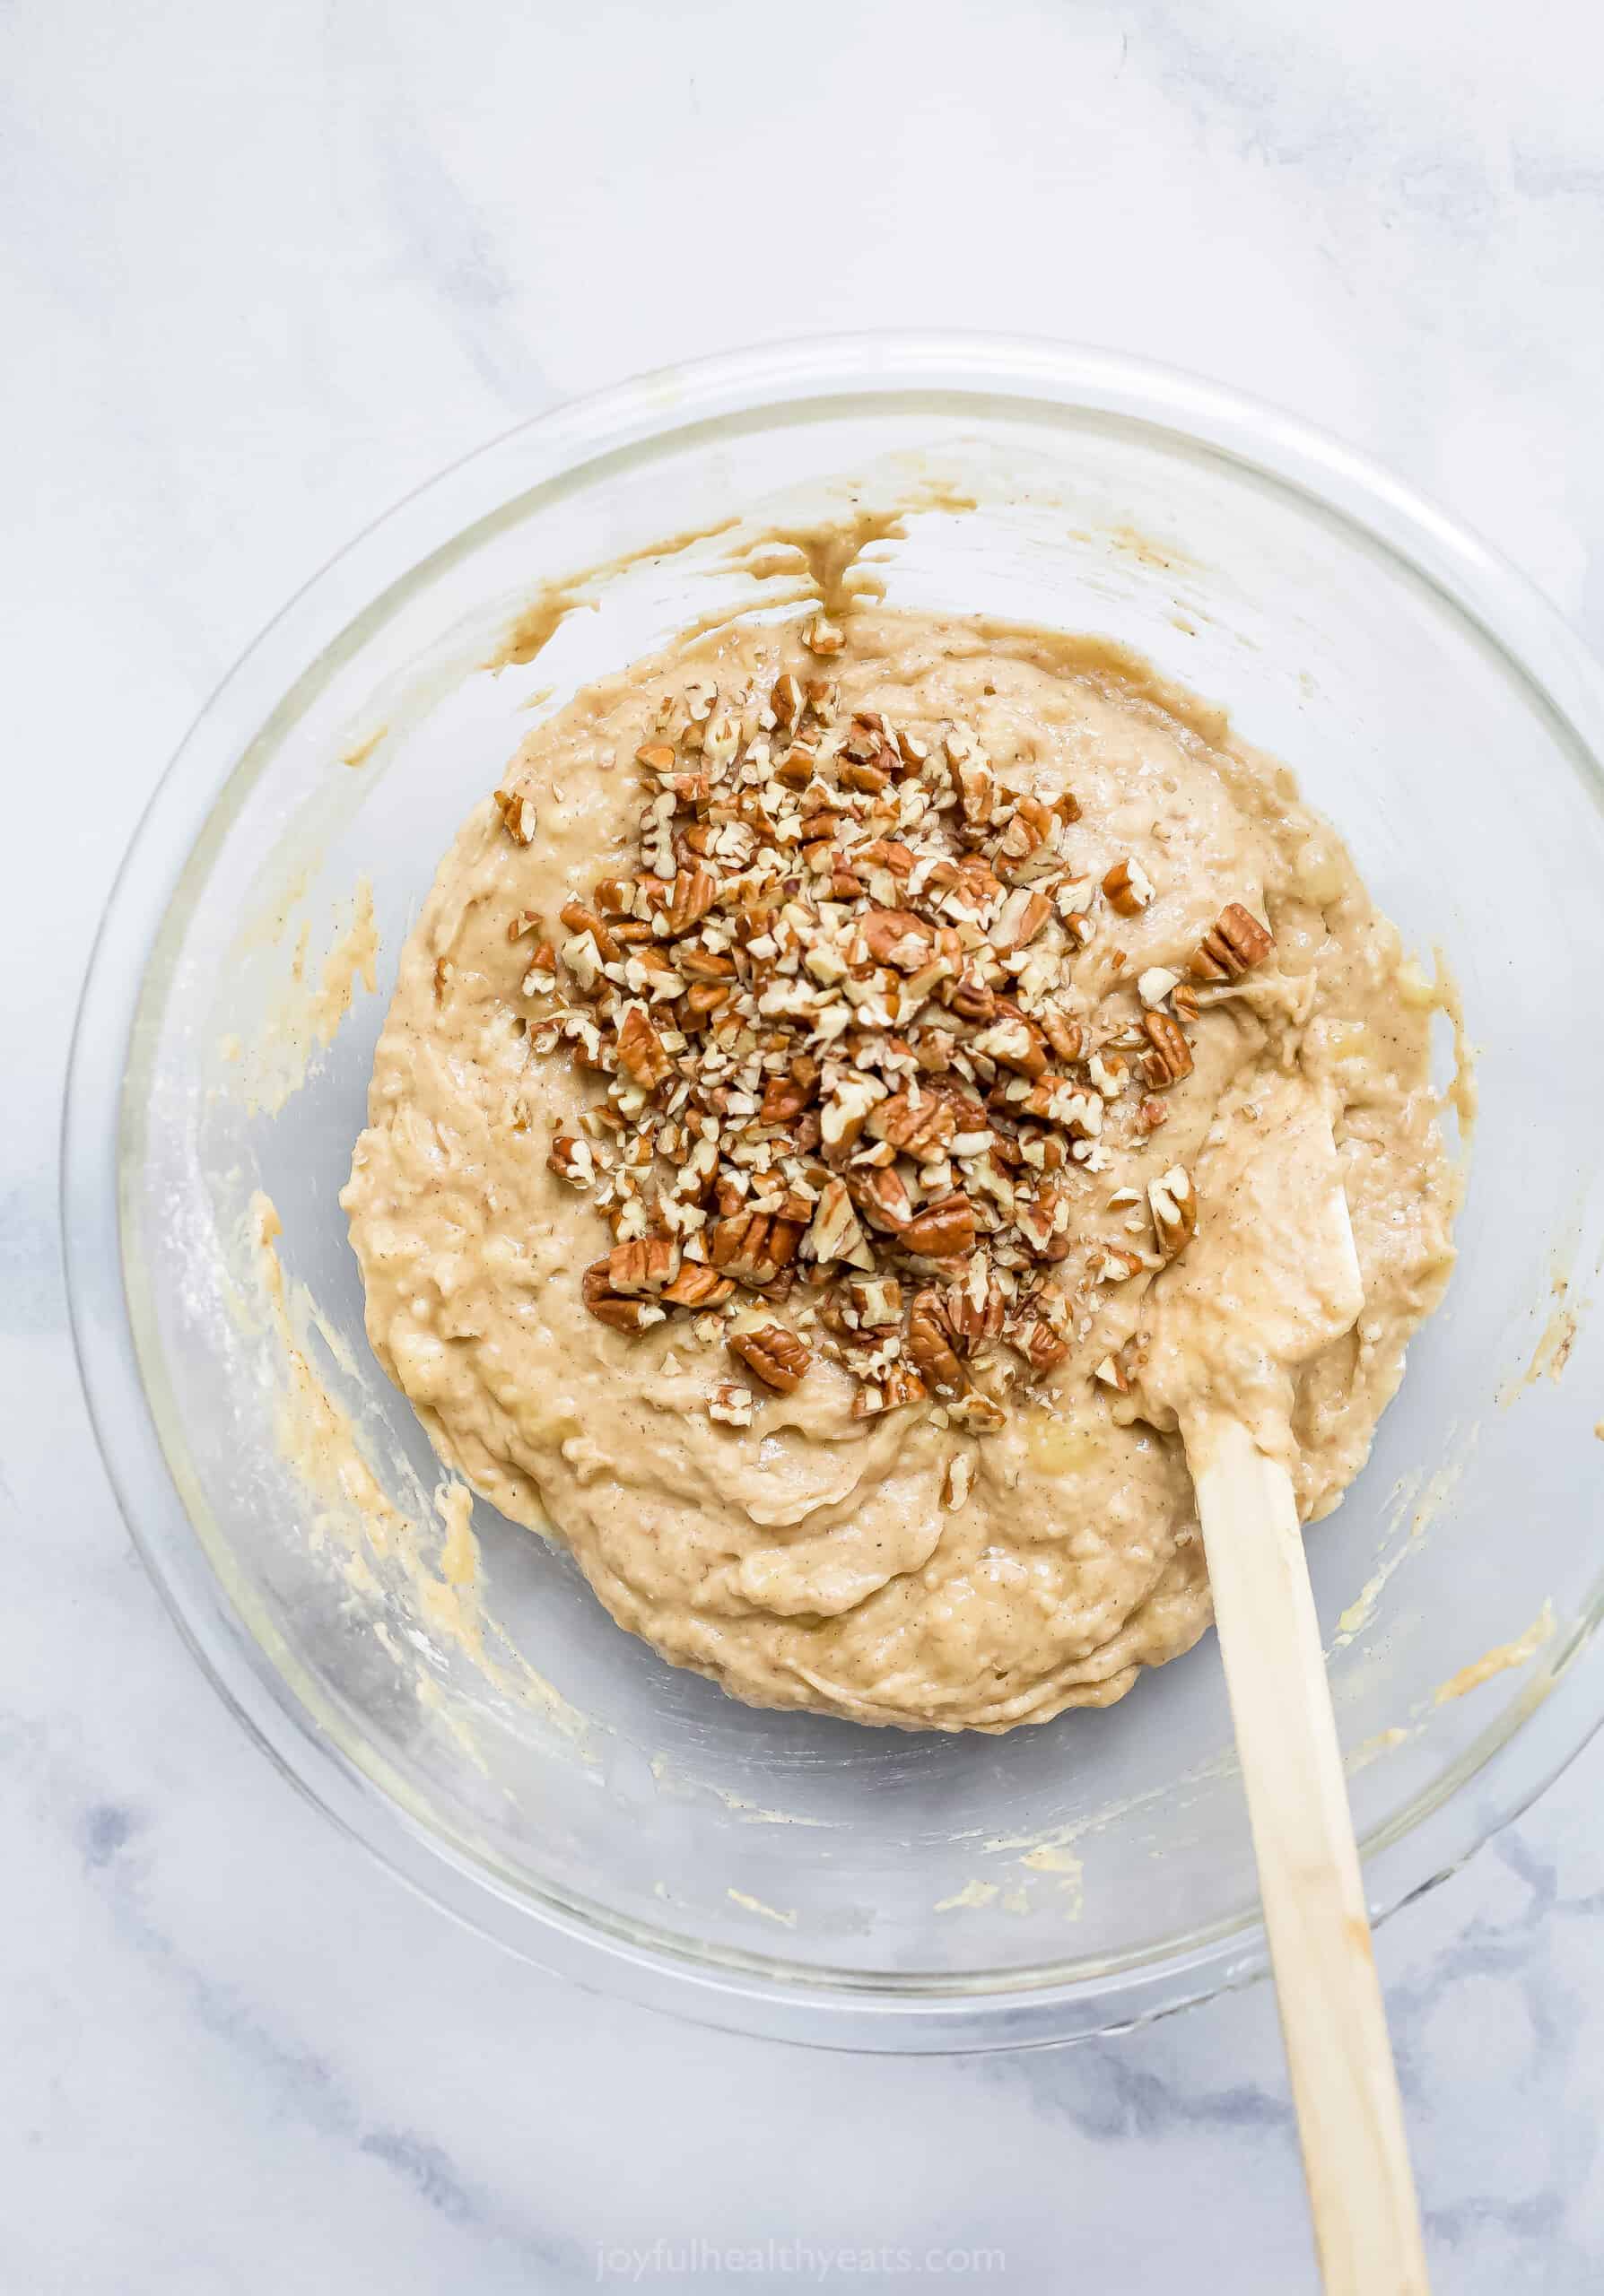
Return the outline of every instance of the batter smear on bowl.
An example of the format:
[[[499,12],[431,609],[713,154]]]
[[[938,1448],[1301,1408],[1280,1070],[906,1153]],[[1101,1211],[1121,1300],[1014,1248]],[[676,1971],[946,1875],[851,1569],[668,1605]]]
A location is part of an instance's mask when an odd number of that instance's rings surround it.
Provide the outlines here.
[[[1330,1113],[1366,1292],[1357,1329],[1298,1371],[1291,1411],[1300,1511],[1328,1512],[1362,1465],[1414,1331],[1446,1283],[1458,1189],[1428,1073],[1431,1013],[1338,836],[1299,802],[1289,773],[1234,741],[1222,717],[1098,640],[866,609],[779,627],[737,624],[588,690],[534,734],[449,853],[405,952],[344,1203],[366,1286],[369,1337],[445,1457],[510,1518],[560,1532],[619,1623],[745,1700],[913,1728],[998,1730],[1123,1696],[1140,1670],[1190,1648],[1210,1619],[1192,1490],[1166,1398],[1188,1340],[1187,1246],[1250,1172],[1264,1218],[1296,1232],[1296,1178],[1263,1155],[1263,1120],[1293,1081]],[[1248,1415],[1273,1376],[1245,1331],[1207,1376]]]

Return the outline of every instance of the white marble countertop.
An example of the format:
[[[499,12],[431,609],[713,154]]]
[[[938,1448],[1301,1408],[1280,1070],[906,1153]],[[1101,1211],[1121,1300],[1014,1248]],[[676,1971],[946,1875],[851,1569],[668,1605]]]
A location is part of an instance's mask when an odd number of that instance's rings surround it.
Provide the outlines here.
[[[557,2290],[597,2283],[719,2286],[770,2240],[769,2285],[815,2285],[826,2251],[871,2252],[856,2274],[891,2289],[946,2274],[1005,2290],[1297,2292],[1316,2284],[1272,2001],[1265,1989],[1071,2053],[895,2064],[740,2042],[579,1994],[449,1925],[340,1838],[257,1753],[187,1656],[131,1552],[90,1438],[65,1326],[55,1221],[56,1125],[66,1038],[89,937],[129,829],[189,718],[226,665],[306,573],[406,488],[553,399],[693,352],[819,328],[952,323],[1066,335],[1172,360],[1279,400],[1376,453],[1509,549],[1596,642],[1604,642],[1604,171],[1597,115],[1604,32],[1585,0],[1531,11],[1277,3],[895,0],[801,13],[728,0],[378,5],[378,0],[160,0],[131,9],[22,0],[3,24],[6,494],[9,1117],[0,1137],[5,1599],[0,1609],[0,2285],[8,2296],[254,2296]],[[1593,1750],[1530,1815],[1380,1939],[1441,2291],[1582,2291],[1604,2283],[1603,1747]]]

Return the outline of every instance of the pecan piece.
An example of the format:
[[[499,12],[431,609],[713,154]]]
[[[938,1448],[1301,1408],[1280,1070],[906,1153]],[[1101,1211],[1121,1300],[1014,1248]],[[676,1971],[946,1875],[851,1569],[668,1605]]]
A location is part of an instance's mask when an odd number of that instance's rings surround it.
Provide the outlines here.
[[[1028,1249],[1040,1259],[1053,1265],[1066,1257],[1072,1245],[1068,1229],[1071,1210],[1068,1194],[1052,1183],[1045,1183],[1038,1188],[1033,1197],[1016,1196],[1015,1211],[1016,1224]]]
[[[871,909],[858,921],[858,934],[869,960],[876,964],[891,965],[906,973],[916,973],[928,961],[935,944],[935,931],[922,918],[909,910]],[[853,856],[855,865],[863,861],[861,853]]]
[[[919,1373],[930,1391],[947,1397],[961,1393],[965,1386],[965,1371],[953,1344],[953,1337],[940,1295],[932,1289],[916,1293],[910,1312],[908,1348]]]
[[[1094,1254],[1088,1265],[1088,1273],[1094,1284],[1115,1285],[1128,1281],[1142,1271],[1144,1262],[1140,1255],[1120,1247],[1106,1247]]]
[[[873,1416],[925,1399],[928,1391],[918,1372],[903,1362],[893,1361],[876,1381],[861,1383],[853,1397],[850,1414],[855,1420]]]
[[[968,1275],[949,1287],[945,1299],[946,1314],[953,1335],[969,1347],[1000,1335],[1004,1329],[1006,1304],[1000,1285],[987,1265],[983,1254],[975,1254]]]
[[[1042,1036],[1022,1016],[1008,1014],[997,1020],[973,1039],[973,1049],[985,1054],[998,1064],[1030,1080],[1040,1078],[1048,1067]]]
[[[532,844],[536,834],[537,818],[535,804],[527,796],[520,793],[499,789],[494,794],[494,800],[507,835],[518,845],[527,847]]]
[[[617,1056],[619,1065],[634,1083],[649,1092],[665,1082],[671,1074],[673,1065],[658,1034],[641,1007],[633,1004],[627,1007],[618,1031]]]
[[[585,1190],[591,1187],[596,1178],[595,1156],[590,1143],[581,1136],[561,1135],[554,1138],[547,1160],[548,1169],[577,1189]]]
[[[820,1074],[819,1063],[809,1055],[802,1054],[793,1060],[785,1074],[766,1078],[758,1119],[764,1125],[793,1124],[814,1097]]]
[[[635,754],[636,762],[653,774],[662,777],[674,773],[676,762],[676,752],[672,746],[662,743],[642,744],[637,748]]]
[[[678,944],[674,953],[674,965],[683,977],[693,983],[722,984],[733,983],[737,971],[734,959],[725,952],[710,950],[694,942]]]
[[[727,1342],[728,1351],[745,1363],[757,1378],[776,1393],[788,1394],[795,1390],[813,1361],[811,1350],[793,1331],[774,1322],[755,1330],[733,1335]]]
[[[1172,1260],[1183,1250],[1196,1231],[1198,1218],[1198,1200],[1191,1178],[1183,1167],[1174,1166],[1148,1186],[1147,1192],[1157,1248],[1166,1260]]]
[[[704,1026],[728,1001],[733,992],[730,984],[696,982],[689,988],[685,1000],[686,1025],[691,1028]]]
[[[854,1171],[846,1182],[855,1205],[872,1227],[900,1236],[912,1222],[913,1212],[904,1182],[894,1168]]]
[[[1155,897],[1155,888],[1138,859],[1130,857],[1113,865],[1102,880],[1103,892],[1117,913],[1132,918],[1146,908]]]
[[[753,1418],[754,1398],[749,1389],[732,1382],[723,1382],[710,1395],[707,1404],[708,1415],[710,1421],[739,1428],[750,1427]]]
[[[667,1236],[650,1236],[619,1243],[610,1253],[606,1261],[608,1286],[613,1293],[628,1298],[656,1295],[661,1292],[678,1273],[680,1263],[680,1247]]]
[[[1019,886],[1008,895],[990,930],[991,945],[1001,953],[1009,953],[1026,946],[1039,935],[1052,915],[1051,902],[1044,893]]]
[[[984,1393],[972,1389],[949,1405],[949,1418],[961,1427],[976,1435],[998,1432],[1006,1422],[1006,1414],[1001,1405]]]
[[[956,1129],[956,1112],[949,1101],[928,1089],[909,1088],[877,1104],[870,1112],[866,1126],[868,1134],[922,1163],[934,1161],[954,1138]]]
[[[877,1277],[867,1280],[855,1279],[847,1283],[848,1295],[858,1316],[859,1327],[867,1330],[896,1327],[901,1324],[902,1309],[902,1287],[896,1278]]]
[[[1041,1031],[1055,1057],[1066,1063],[1075,1061],[1080,1057],[1084,1038],[1083,1027],[1056,1005],[1043,1004],[1034,1014],[1035,1023]]]
[[[1194,1064],[1186,1037],[1174,1019],[1162,1011],[1149,1010],[1143,1014],[1142,1026],[1152,1048],[1142,1063],[1143,1078],[1153,1089],[1163,1089],[1191,1074]]]
[[[928,1205],[902,1227],[899,1239],[905,1250],[921,1258],[944,1259],[968,1253],[973,1248],[977,1225],[974,1206],[964,1192],[956,1191]]]
[[[667,915],[670,933],[676,936],[684,934],[708,914],[713,906],[718,894],[718,881],[707,867],[700,865],[691,869],[681,868],[675,876]]]
[[[1150,1096],[1143,1098],[1138,1106],[1136,1118],[1138,1128],[1142,1132],[1151,1134],[1168,1121],[1169,1111],[1164,1101]]]
[[[618,1295],[610,1281],[610,1257],[591,1265],[581,1276],[582,1302],[592,1316],[620,1332],[637,1333],[666,1319],[666,1309],[642,1297]]]
[[[798,1224],[749,1211],[718,1220],[710,1231],[709,1245],[712,1265],[734,1279],[755,1289],[772,1283],[796,1258],[804,1231]]]
[[[561,918],[576,939],[588,935],[604,963],[617,961],[621,954],[620,944],[598,913],[576,899],[566,902],[560,913]]]
[[[855,760],[849,760],[841,765],[840,775],[841,786],[845,789],[864,794],[877,795],[887,787],[891,777],[886,770],[876,763]]]
[[[1275,946],[1269,930],[1240,904],[1228,904],[1191,959],[1190,969],[1194,978],[1215,982],[1236,978],[1263,961]]]
[[[821,1265],[838,1260],[865,1269],[874,1268],[874,1254],[859,1220],[846,1184],[838,1178],[825,1182],[804,1241],[804,1252]]]
[[[997,845],[995,863],[998,874],[1006,880],[1021,878],[1053,865],[1051,846],[1062,833],[1053,810],[1032,796],[1016,796],[1014,813]]]
[[[1034,1374],[1042,1375],[1058,1366],[1069,1352],[1069,1343],[1043,1318],[1032,1317],[1015,1326],[1009,1334],[1012,1343],[1027,1360]]]
[[[701,1311],[719,1308],[735,1294],[735,1283],[704,1263],[684,1261],[678,1273],[658,1295],[665,1305],[670,1304]]]
[[[943,985],[942,1000],[960,1019],[977,1024],[988,1022],[995,1018],[998,1009],[996,992],[981,979],[972,965],[956,980]]]

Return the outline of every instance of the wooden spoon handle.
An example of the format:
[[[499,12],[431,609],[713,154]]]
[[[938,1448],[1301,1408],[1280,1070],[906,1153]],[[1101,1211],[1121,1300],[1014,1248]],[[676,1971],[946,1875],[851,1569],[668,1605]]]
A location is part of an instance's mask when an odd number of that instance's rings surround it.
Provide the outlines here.
[[[1235,1421],[1212,1420],[1195,1440],[1188,1430],[1225,1675],[1243,1777],[1321,2270],[1328,2296],[1425,2296],[1428,2285],[1417,2205],[1314,1605],[1290,1478]]]

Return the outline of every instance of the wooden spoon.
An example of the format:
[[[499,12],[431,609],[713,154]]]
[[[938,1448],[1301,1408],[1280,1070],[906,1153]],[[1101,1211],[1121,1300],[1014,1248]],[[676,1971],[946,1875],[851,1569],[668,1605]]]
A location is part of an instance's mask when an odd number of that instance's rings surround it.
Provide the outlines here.
[[[1290,1370],[1349,1331],[1363,1306],[1363,1289],[1329,1116],[1312,1089],[1291,1078],[1226,1119],[1253,1132],[1241,1181],[1223,1204],[1202,1203],[1197,1236],[1172,1275],[1150,1382],[1176,1409],[1197,1492],[1229,1697],[1244,1784],[1321,2272],[1329,2296],[1424,2296],[1428,2288],[1420,2223],[1331,1701],[1291,1477]]]

